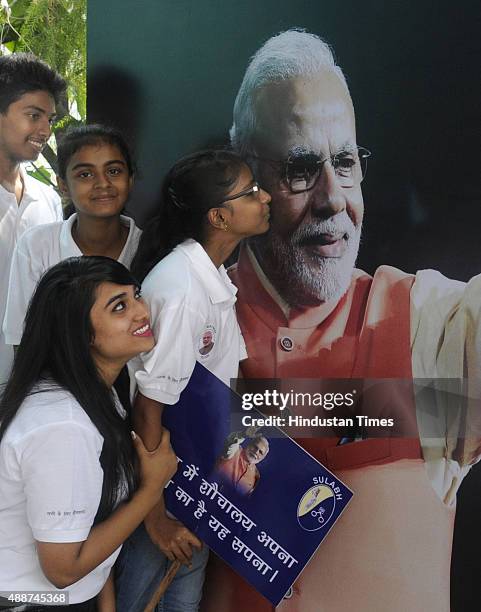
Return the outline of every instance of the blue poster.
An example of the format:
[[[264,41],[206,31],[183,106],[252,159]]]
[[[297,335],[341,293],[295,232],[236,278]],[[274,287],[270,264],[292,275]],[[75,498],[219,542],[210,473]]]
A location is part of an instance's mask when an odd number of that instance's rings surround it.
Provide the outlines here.
[[[166,508],[275,606],[280,602],[349,502],[353,494],[343,483],[292,440],[275,427],[239,429],[242,399],[201,365],[197,363],[189,384],[176,405],[165,408],[163,423],[170,430],[172,445],[179,459],[179,469],[165,489]]]

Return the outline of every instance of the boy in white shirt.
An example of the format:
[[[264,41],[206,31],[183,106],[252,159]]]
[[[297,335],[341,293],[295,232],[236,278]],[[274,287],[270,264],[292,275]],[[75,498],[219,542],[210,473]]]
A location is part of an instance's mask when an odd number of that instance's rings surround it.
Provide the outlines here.
[[[7,294],[11,258],[16,241],[26,229],[36,225],[62,220],[61,202],[54,190],[27,175],[21,165],[23,162],[36,160],[50,137],[56,106],[65,90],[66,84],[62,77],[42,61],[31,54],[21,53],[0,57],[0,323],[3,319]],[[0,328],[0,384],[6,382],[13,358],[13,348],[6,345]]]

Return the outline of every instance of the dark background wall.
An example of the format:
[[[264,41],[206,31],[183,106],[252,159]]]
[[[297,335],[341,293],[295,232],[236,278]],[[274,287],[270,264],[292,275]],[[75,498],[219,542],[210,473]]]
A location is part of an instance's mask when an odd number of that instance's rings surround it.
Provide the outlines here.
[[[363,188],[366,206],[364,237],[358,265],[370,272],[383,262],[411,271],[430,266],[461,280],[481,271],[481,40],[481,3],[477,0],[389,0],[345,0],[341,2],[309,0],[91,0],[88,6],[88,118],[113,123],[125,130],[136,149],[140,172],[129,210],[142,226],[155,205],[162,174],[179,156],[207,145],[226,143],[234,99],[250,56],[273,34],[297,25],[322,36],[330,43],[347,76],[357,115],[358,142],[374,152]],[[454,610],[479,610],[480,593],[479,528],[481,513],[480,477],[474,472],[465,482],[459,504],[454,556]]]
[[[123,0],[89,1],[88,12],[88,110],[90,119],[112,121],[128,132],[137,149],[140,173],[130,210],[141,224],[152,209],[163,173],[179,156],[207,144],[224,142],[231,122],[232,104],[249,58],[269,36],[293,26],[304,27],[324,37],[332,45],[348,79],[357,114],[358,142],[374,151],[363,188],[367,209],[360,265],[371,272],[379,263],[391,263],[410,271],[431,266],[462,280],[481,270],[481,252],[478,235],[481,219],[481,7],[480,1],[414,0],[383,2],[379,0],[346,0],[341,3],[311,0],[139,0],[134,3]]]

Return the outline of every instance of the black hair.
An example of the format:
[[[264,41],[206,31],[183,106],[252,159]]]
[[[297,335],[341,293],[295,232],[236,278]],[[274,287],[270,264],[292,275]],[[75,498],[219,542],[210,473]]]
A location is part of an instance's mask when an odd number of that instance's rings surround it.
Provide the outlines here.
[[[212,207],[220,206],[239,176],[242,167],[245,163],[238,154],[227,150],[204,150],[180,159],[168,172],[163,183],[159,205],[159,212],[149,223],[142,235],[137,253],[132,263],[132,271],[142,281],[150,270],[179,244],[190,237],[203,244],[206,237],[207,213]]]
[[[104,282],[138,286],[137,281],[123,265],[108,257],[71,257],[54,266],[44,274],[39,282],[28,307],[22,339],[16,353],[12,371],[0,401],[0,441],[24,400],[29,394],[60,387],[69,391],[85,411],[104,439],[100,460],[104,474],[102,494],[95,522],[100,522],[110,515],[118,500],[119,490],[123,489],[130,496],[136,487],[135,454],[128,426],[117,412],[113,394],[101,377],[91,354],[91,343],[94,333],[90,317],[90,311],[95,301],[97,287]]]
[[[58,174],[65,181],[67,166],[72,156],[84,146],[94,146],[103,144],[107,144],[117,147],[120,151],[125,160],[130,175],[132,176],[135,172],[135,165],[129,147],[120,131],[112,127],[96,124],[87,124],[89,125],[72,126],[68,128],[59,140],[57,152]]]
[[[66,82],[58,73],[41,60],[31,53],[15,53],[8,55],[0,56],[0,113],[4,114],[8,111],[8,107],[27,93],[37,91],[47,91],[54,99],[57,105],[66,89]]]

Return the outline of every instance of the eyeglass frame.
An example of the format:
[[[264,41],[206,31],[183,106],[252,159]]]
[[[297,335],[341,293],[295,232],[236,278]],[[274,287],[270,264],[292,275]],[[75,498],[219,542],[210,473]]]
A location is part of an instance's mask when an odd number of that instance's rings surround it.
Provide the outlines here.
[[[238,193],[231,196],[229,196],[223,199],[221,203],[222,203],[234,200],[245,196],[253,193],[257,193],[256,194],[260,192],[261,188],[257,181],[254,181],[251,187],[245,189]]]
[[[249,153],[246,157],[252,159],[265,162],[268,162],[277,166],[284,166],[283,178],[287,185],[290,192],[294,194],[304,193],[313,189],[322,174],[322,168],[327,161],[330,161],[331,166],[336,158],[344,154],[346,152],[341,152],[322,159],[314,153],[309,153],[307,154],[319,158],[316,162],[319,168],[318,174],[312,185],[306,189],[292,190],[290,181],[288,179],[288,165],[294,163],[291,159],[295,155],[291,154],[286,160],[272,160],[274,159],[260,157]],[[362,146],[356,146],[359,160],[359,164],[361,168],[361,177],[359,184],[364,180],[367,172],[367,159],[373,154],[368,149]],[[362,169],[361,159],[366,160],[366,170],[363,174]],[[344,188],[351,188],[355,186],[355,184],[348,186],[340,185]]]

